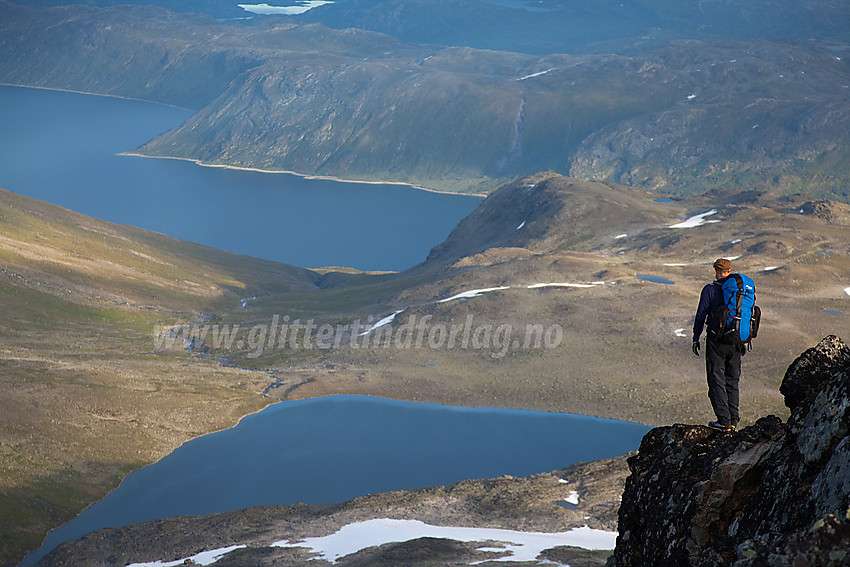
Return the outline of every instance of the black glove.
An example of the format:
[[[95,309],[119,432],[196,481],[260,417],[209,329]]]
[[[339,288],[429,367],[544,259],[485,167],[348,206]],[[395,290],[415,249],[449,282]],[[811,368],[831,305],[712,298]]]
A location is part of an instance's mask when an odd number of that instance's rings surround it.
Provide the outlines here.
[[[699,357],[700,345],[699,341],[694,341],[692,346],[692,350],[695,355]]]

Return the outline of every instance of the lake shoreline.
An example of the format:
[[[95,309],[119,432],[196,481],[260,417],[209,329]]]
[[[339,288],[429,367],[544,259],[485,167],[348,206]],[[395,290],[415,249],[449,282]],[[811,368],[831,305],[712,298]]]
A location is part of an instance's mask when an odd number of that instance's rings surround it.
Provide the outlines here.
[[[487,193],[470,193],[454,191],[439,190],[411,183],[398,181],[373,181],[350,179],[327,175],[306,174],[290,170],[279,170],[255,168],[223,164],[214,164],[205,162],[199,159],[175,156],[157,156],[134,151],[120,152],[116,155],[156,159],[170,159],[190,162],[203,167],[216,168],[274,174],[287,174],[310,180],[324,180],[345,183],[376,185],[392,185],[405,186],[431,193],[447,195],[459,195],[485,198]],[[0,87],[7,87],[42,90],[103,97],[159,105],[171,108],[195,113],[197,110],[154,100],[112,94],[34,85],[9,83],[0,83]]]
[[[393,181],[373,181],[349,179],[326,175],[306,174],[288,170],[277,170],[256,168],[223,164],[214,164],[193,158],[174,156],[151,155],[133,151],[123,152],[116,155],[152,159],[166,159],[189,162],[202,167],[271,174],[286,174],[309,180],[322,180],[353,184],[380,185],[391,185],[407,187],[426,192],[445,195],[468,196],[484,198],[487,194],[481,193],[466,193],[433,189],[407,182]]]
[[[69,89],[24,84],[4,83],[0,83],[0,87],[8,87],[43,90],[57,92],[61,92],[110,98],[135,102],[139,102],[159,105],[171,108],[195,113],[197,110],[163,102],[140,98],[130,97],[106,93],[101,93]]]

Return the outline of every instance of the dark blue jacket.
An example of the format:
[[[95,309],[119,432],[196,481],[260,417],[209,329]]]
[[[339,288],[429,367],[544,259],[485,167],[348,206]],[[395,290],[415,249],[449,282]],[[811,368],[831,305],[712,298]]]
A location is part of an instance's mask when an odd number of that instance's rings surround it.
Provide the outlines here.
[[[702,290],[695,318],[693,330],[693,341],[697,342],[706,324],[710,328],[715,313],[722,307],[723,301],[722,291],[720,285],[716,285],[722,280],[716,280],[715,282],[705,285]]]

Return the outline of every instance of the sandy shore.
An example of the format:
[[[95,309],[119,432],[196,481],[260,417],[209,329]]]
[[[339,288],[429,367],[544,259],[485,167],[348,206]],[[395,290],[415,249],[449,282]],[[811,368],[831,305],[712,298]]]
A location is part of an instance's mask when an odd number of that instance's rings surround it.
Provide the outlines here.
[[[204,167],[218,168],[274,174],[287,174],[307,179],[326,180],[345,183],[353,183],[379,185],[392,185],[405,186],[433,193],[451,195],[466,195],[478,197],[487,197],[485,193],[466,193],[450,191],[443,191],[405,182],[383,181],[372,181],[348,179],[331,176],[305,174],[288,170],[271,170],[221,164],[210,164],[197,159],[172,156],[158,156],[148,155],[137,152],[123,152],[118,155],[158,159],[170,159],[191,162]],[[137,102],[151,103],[191,112],[195,112],[195,110],[171,104],[139,98],[128,97],[119,95],[98,93],[77,90],[28,85],[5,83],[0,83],[0,86],[35,89],[113,98]]]
[[[167,159],[190,162],[203,167],[215,168],[273,174],[287,174],[306,179],[325,180],[344,183],[376,185],[398,185],[432,193],[451,195],[459,195],[479,197],[487,197],[482,193],[466,193],[438,190],[405,182],[385,181],[372,181],[340,178],[332,176],[305,174],[288,170],[273,170],[221,164],[210,164],[197,159],[173,156],[156,156],[144,154],[137,152],[123,152],[117,155],[155,159]]]

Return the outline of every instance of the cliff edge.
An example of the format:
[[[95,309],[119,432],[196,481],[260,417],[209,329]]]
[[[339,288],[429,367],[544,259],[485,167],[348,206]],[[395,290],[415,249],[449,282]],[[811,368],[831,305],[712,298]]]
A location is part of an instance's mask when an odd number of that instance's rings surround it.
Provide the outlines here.
[[[791,412],[786,424],[774,415],[760,419],[753,425],[730,435],[702,426],[677,425],[654,429],[643,438],[638,455],[629,459],[631,474],[627,481],[619,513],[619,534],[614,555],[608,564],[620,567],[692,565],[779,566],[817,566],[850,565],[850,353],[850,348],[836,336],[829,336],[797,358],[787,370],[780,389]]]

